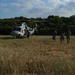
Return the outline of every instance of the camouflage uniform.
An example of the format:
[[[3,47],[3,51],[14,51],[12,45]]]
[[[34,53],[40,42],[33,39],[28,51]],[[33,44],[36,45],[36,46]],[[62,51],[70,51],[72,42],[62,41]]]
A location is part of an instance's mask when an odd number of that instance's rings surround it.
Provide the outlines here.
[[[67,44],[69,44],[70,40],[71,31],[69,30],[66,31],[66,36]]]
[[[30,34],[29,30],[27,30],[27,38],[29,38]]]
[[[60,42],[63,43],[64,41],[64,35],[63,31],[61,31],[60,38]]]
[[[52,38],[54,40],[56,40],[57,31],[55,30],[53,35]]]

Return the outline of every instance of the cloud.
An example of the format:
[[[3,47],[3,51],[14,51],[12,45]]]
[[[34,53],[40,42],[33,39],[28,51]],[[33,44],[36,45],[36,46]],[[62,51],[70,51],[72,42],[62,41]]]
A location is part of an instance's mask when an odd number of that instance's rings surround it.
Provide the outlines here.
[[[5,14],[6,12],[7,14],[10,10],[7,8],[1,9],[0,7],[0,11]]]
[[[12,16],[19,16],[34,17],[47,17],[48,15],[52,15],[67,16],[74,15],[75,11],[75,0],[7,0],[9,2],[5,2],[7,1],[5,0],[1,1],[0,2],[0,9],[3,13],[4,12],[7,10],[8,12],[6,13],[11,12],[12,14]],[[15,11],[15,15],[14,13]]]

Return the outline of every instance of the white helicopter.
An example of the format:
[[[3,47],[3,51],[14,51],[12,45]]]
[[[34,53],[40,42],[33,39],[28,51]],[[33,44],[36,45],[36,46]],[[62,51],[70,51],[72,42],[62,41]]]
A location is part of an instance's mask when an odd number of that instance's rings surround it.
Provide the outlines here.
[[[33,28],[28,27],[26,23],[24,22],[19,26],[17,27],[12,30],[11,35],[15,38],[25,38],[23,37],[27,38],[28,37],[35,32],[37,25],[36,23],[36,27],[32,29]]]

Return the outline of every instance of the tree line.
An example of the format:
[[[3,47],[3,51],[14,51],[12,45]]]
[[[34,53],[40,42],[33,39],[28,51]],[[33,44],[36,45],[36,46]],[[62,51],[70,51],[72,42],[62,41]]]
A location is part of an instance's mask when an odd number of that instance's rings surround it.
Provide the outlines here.
[[[46,18],[40,18],[42,17],[36,18],[27,18],[22,16],[13,18],[8,18],[0,19],[0,35],[10,35],[11,32],[13,28],[17,27],[19,25],[23,22],[27,22],[25,23],[30,27],[34,28],[36,23],[37,23],[37,30],[35,31],[35,35],[52,35],[55,29],[56,29],[58,33],[57,33],[59,36],[60,32],[61,29],[65,31],[69,28],[71,31],[72,35],[75,35],[75,15],[73,15],[69,17],[62,17],[51,15],[50,15]]]

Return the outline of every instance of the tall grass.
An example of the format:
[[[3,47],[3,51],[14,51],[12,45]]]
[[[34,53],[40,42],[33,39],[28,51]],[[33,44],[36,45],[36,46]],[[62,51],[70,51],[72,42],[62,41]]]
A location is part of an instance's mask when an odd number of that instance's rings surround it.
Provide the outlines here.
[[[67,44],[66,41],[66,39],[62,45],[59,41],[59,37],[58,36],[56,41],[52,41],[51,36],[33,36],[28,39],[27,38],[23,39],[13,39],[12,37],[8,36],[0,36],[1,37],[0,42],[0,75],[74,75],[75,73],[75,41],[74,43],[75,37],[73,36],[72,35],[71,40],[70,44]]]

